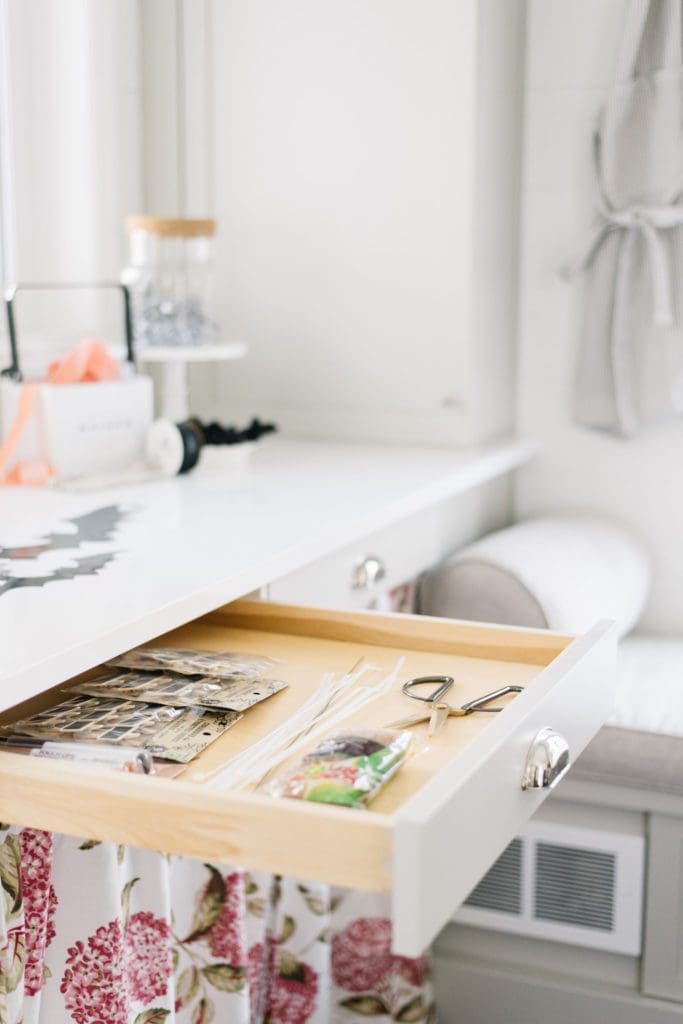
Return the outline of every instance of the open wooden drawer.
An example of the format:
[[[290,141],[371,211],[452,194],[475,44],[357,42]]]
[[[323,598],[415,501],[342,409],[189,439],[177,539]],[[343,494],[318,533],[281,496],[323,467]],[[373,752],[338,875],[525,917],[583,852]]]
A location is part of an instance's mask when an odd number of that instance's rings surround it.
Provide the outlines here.
[[[547,794],[547,790],[521,789],[528,752],[541,728],[552,727],[566,739],[575,758],[605,720],[613,698],[614,632],[604,623],[577,639],[544,632],[370,612],[348,613],[244,601],[225,607],[161,638],[170,645],[259,652],[283,659],[278,672],[291,686],[252,710],[175,780],[109,773],[0,752],[0,820],[271,871],[353,887],[392,891],[395,950],[404,955],[419,955]],[[371,807],[364,811],[275,798],[257,793],[226,793],[201,781],[200,776],[273,728],[316,688],[324,671],[347,672],[361,656],[389,672],[403,656],[398,681],[391,691],[348,720],[358,725],[384,725],[415,710],[416,706],[399,692],[402,679],[429,674],[450,674],[457,680],[447,698],[457,705],[510,682],[524,686],[524,692],[508,699],[504,712],[451,719],[432,741],[423,726],[415,730],[415,752]],[[1,715],[5,723],[57,700],[59,687]]]

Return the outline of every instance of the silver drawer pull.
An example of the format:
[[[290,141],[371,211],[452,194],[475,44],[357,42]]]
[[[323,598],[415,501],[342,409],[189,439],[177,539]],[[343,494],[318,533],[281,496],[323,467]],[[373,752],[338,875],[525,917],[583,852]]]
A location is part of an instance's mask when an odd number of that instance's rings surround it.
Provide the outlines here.
[[[352,570],[351,583],[353,589],[362,590],[370,590],[378,583],[386,577],[386,568],[384,562],[377,556],[369,555],[360,559],[354,566]]]
[[[522,789],[553,789],[568,771],[571,766],[569,746],[566,740],[551,728],[544,728],[537,734],[528,753],[522,782]]]

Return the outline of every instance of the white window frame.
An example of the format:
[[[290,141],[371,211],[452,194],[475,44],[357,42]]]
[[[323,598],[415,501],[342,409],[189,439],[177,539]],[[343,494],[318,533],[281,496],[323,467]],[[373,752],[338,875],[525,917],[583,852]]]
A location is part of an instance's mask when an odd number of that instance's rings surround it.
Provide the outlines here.
[[[12,156],[13,149],[10,94],[10,61],[8,31],[8,0],[0,0],[0,280],[4,286],[13,280],[15,264],[15,228],[13,194]]]

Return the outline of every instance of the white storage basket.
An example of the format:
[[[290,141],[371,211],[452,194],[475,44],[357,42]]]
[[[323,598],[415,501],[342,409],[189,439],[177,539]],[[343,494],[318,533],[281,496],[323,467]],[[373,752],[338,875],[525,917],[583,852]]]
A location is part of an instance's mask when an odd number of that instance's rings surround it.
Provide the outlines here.
[[[0,375],[0,418],[3,440],[7,437],[16,418],[21,394],[24,384],[19,362],[14,298],[19,290],[103,287],[119,289],[123,297],[126,350],[124,374],[121,380],[59,385],[41,384],[38,403],[14,454],[15,459],[47,461],[62,479],[117,472],[142,459],[145,439],[153,418],[153,391],[151,378],[135,372],[129,293],[126,286],[117,282],[93,285],[15,285],[8,290],[5,297],[11,357],[11,364]]]

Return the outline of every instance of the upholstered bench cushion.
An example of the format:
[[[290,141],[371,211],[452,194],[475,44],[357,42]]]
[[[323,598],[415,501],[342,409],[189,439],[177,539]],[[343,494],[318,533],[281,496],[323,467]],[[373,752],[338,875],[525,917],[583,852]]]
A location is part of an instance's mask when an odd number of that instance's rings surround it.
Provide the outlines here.
[[[643,637],[627,637],[620,643],[617,665],[617,691],[614,711],[606,726],[596,737],[577,762],[574,777],[656,791],[683,795],[683,639]]]

